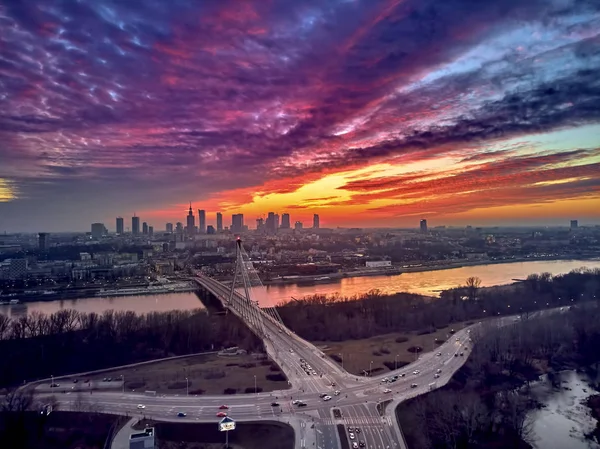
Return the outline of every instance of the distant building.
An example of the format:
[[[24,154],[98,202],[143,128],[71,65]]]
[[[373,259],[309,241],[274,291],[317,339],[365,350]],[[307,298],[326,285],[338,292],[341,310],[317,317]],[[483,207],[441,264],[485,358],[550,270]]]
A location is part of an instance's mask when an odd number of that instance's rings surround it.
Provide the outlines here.
[[[578,220],[571,220],[570,223],[570,229],[577,229],[578,227]]]
[[[134,215],[134,217],[132,217],[132,226],[131,230],[133,235],[138,235],[140,232],[140,218]]]
[[[232,220],[231,231],[234,233],[241,233],[244,229],[244,225],[243,214],[233,214],[232,216]]]
[[[222,232],[223,230],[223,220],[222,213],[218,212],[216,214],[216,220],[217,232]]]
[[[284,229],[290,229],[291,227],[290,220],[290,216],[288,213],[284,213],[281,217],[281,228]]]
[[[48,247],[48,240],[49,234],[47,233],[39,233],[38,236],[38,248],[42,251],[46,251]]]
[[[215,228],[211,225],[208,225],[206,229],[206,234],[210,235],[214,235],[216,232]]]
[[[422,219],[421,221],[420,219],[420,232],[425,233],[427,233],[428,230],[427,221],[426,219]]]
[[[265,227],[266,231],[273,234],[276,232],[275,217],[275,213],[273,212],[268,212],[267,218],[265,223]]]
[[[200,210],[199,208],[198,212],[199,216],[199,220],[198,225],[200,234],[205,234],[206,232],[206,214],[205,210]]]
[[[9,267],[8,274],[10,280],[15,280],[25,278],[27,274],[28,263],[27,259],[11,259]]]
[[[265,227],[264,220],[263,218],[260,218],[256,219],[256,227],[257,231],[263,231]]]
[[[169,233],[173,233],[173,223],[166,223],[166,232]]]
[[[142,233],[145,235],[149,234],[148,233],[148,226],[147,222],[143,222],[142,227]]]
[[[149,237],[153,237],[153,234],[154,230],[153,226],[148,226],[148,233]]]
[[[155,449],[156,445],[155,437],[154,432],[154,428],[146,428],[143,432],[133,433],[130,435],[129,444],[129,449]]]
[[[124,219],[121,217],[117,217],[116,220],[116,233],[120,235],[123,235],[124,233]]]
[[[296,221],[295,224],[294,228],[295,230],[299,230],[303,229],[303,223],[300,221]]]
[[[91,226],[91,234],[93,239],[97,239],[98,240],[102,238],[102,236],[106,234],[106,229],[103,223],[93,223]]]
[[[319,229],[320,227],[320,219],[318,214],[314,214],[313,217],[313,229]]]
[[[378,261],[366,261],[364,265],[368,268],[378,268],[391,267],[392,265],[390,260],[382,260]]]
[[[187,223],[186,230],[187,234],[191,236],[195,234],[195,218],[192,210],[192,206],[190,202],[190,205],[187,218]]]

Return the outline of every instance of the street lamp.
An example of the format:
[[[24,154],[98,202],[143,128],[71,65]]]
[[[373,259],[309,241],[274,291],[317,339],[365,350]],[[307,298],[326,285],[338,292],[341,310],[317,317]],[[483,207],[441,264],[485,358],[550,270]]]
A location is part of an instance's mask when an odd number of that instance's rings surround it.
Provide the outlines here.
[[[372,367],[373,361],[371,361],[370,364],[369,373],[369,377],[371,377]]]
[[[343,353],[338,353],[339,356],[340,354],[341,359],[342,369],[344,369]]]
[[[397,362],[398,354],[396,354],[395,357],[395,371],[397,368]]]
[[[55,387],[54,386],[53,374],[52,376],[51,374],[51,388]]]
[[[257,382],[256,375],[254,375],[254,380],[255,392],[255,396],[257,393]]]
[[[185,380],[186,378],[186,396],[189,396],[189,380],[186,376]]]
[[[122,391],[124,394],[125,380],[124,375],[123,374],[121,375],[122,381]]]

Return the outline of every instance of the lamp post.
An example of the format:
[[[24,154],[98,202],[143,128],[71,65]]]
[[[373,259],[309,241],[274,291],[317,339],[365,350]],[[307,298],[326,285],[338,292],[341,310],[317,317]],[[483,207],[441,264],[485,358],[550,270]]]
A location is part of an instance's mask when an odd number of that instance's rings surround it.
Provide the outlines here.
[[[398,354],[396,354],[395,357],[395,371],[397,368],[397,362]]]
[[[189,396],[189,380],[186,376],[185,380],[186,378],[186,396]]]
[[[55,387],[54,386],[53,374],[52,376],[51,374],[51,388]]]
[[[369,373],[369,377],[371,377],[372,367],[373,361],[371,361],[370,364]]]
[[[125,384],[125,380],[124,375],[121,375],[122,379],[122,391],[124,394]]]
[[[344,369],[343,353],[338,353],[339,356],[340,354],[341,359],[342,369]]]
[[[255,396],[257,393],[257,382],[256,375],[254,375],[254,380],[255,392]]]

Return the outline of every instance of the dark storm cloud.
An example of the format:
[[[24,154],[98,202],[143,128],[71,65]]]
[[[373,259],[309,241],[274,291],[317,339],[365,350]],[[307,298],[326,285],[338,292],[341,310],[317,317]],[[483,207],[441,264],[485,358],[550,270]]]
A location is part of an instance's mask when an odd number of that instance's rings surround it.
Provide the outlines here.
[[[39,1],[28,0],[0,5],[0,178],[12,180],[26,193],[32,179],[41,178],[58,183],[85,178],[106,182],[125,177],[135,189],[137,181],[156,180],[147,186],[149,196],[158,190],[175,195],[187,190],[202,194],[261,184],[265,180],[358,166],[380,159],[421,160],[435,157],[459,145],[471,145],[599,121],[600,85],[595,73],[600,69],[599,37],[593,25],[598,19],[598,4],[592,1],[504,0],[489,1],[443,0],[294,1],[290,0],[201,1]],[[551,33],[548,39],[532,37],[537,33]],[[42,191],[31,188],[30,194],[43,197]],[[519,35],[523,27],[532,29]]]

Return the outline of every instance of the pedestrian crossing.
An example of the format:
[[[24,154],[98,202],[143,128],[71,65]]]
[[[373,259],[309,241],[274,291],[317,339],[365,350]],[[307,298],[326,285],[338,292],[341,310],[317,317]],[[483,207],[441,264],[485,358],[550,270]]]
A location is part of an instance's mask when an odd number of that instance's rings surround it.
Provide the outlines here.
[[[328,425],[344,424],[346,426],[354,426],[358,427],[365,426],[376,426],[387,425],[392,426],[392,421],[390,417],[380,417],[362,416],[360,417],[345,417],[342,419],[325,418],[321,418],[317,421],[321,423],[321,424]]]

